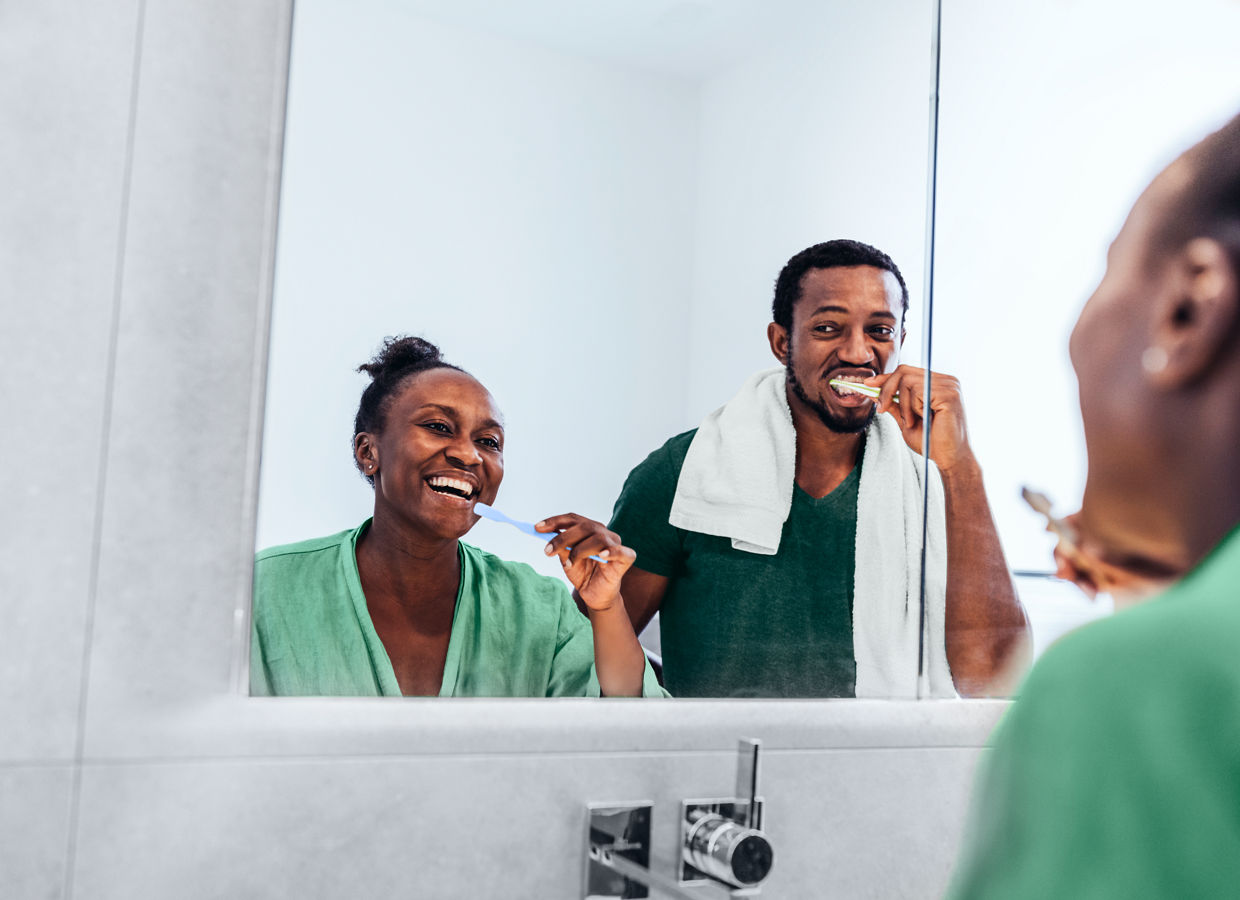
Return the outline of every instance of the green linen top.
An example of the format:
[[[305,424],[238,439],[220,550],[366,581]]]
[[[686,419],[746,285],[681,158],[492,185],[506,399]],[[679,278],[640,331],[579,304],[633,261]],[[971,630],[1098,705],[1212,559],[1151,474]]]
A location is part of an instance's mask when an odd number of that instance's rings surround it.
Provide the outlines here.
[[[696,429],[671,438],[631,472],[614,508],[610,526],[637,554],[636,567],[670,579],[659,610],[664,683],[672,694],[683,697],[855,697],[856,668],[853,645],[852,615],[859,464],[833,492],[818,500],[797,487],[776,555],[764,555],[733,549],[730,539],[678,529],[667,522],[679,475]]]
[[[1073,632],[1048,649],[1032,670],[1019,697],[995,731],[994,748],[981,773],[966,845],[949,897],[964,898],[1211,898],[1240,896],[1240,531],[1237,527],[1188,576],[1159,597]]]
[[[371,620],[357,567],[355,546],[370,520],[357,528],[327,537],[266,549],[256,556],[252,620],[251,695],[280,695],[401,696],[401,691],[388,655]],[[594,666],[593,638],[589,620],[579,612],[563,582],[540,574],[526,564],[507,561],[460,541],[461,576],[439,696],[599,696],[600,690]],[[665,696],[647,662],[643,687],[644,696]]]

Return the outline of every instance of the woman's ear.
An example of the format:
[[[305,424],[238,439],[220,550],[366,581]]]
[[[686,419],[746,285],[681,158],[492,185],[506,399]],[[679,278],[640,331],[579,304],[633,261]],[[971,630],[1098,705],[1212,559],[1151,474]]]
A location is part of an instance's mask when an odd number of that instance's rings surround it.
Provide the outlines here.
[[[1196,238],[1186,244],[1172,263],[1171,288],[1156,305],[1150,344],[1143,357],[1147,377],[1156,385],[1170,389],[1183,387],[1194,383],[1206,375],[1222,352],[1227,350],[1240,313],[1237,276],[1224,246],[1212,238]]]
[[[377,445],[369,433],[363,432],[356,435],[354,439],[354,456],[363,473],[368,476],[373,476],[378,470],[379,461]]]

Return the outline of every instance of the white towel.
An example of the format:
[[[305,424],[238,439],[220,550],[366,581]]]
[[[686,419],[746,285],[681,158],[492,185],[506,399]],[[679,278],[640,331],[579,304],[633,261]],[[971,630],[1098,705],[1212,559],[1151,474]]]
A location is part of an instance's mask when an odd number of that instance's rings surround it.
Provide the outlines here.
[[[858,495],[853,613],[853,641],[857,672],[857,698],[913,698],[917,696],[922,513],[922,458],[908,447],[895,420],[884,413],[868,429]],[[703,420],[687,451],[668,520],[674,527],[731,539],[734,549],[768,555],[776,554],[791,505],[795,480],[796,435],[786,397],[784,369],[762,371],[749,379],[733,399]],[[926,547],[926,658],[929,693],[931,697],[956,697],[945,652],[946,533],[943,488],[937,468],[931,462]]]

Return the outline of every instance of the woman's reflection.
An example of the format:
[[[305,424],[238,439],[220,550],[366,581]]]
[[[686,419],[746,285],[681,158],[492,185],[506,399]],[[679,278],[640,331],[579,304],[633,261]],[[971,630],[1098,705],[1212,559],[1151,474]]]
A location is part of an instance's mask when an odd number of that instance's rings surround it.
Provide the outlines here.
[[[924,370],[898,364],[909,298],[904,279],[889,255],[861,242],[834,239],[793,255],[778,277],[767,338],[782,367],[754,375],[730,402],[706,418],[698,428],[671,438],[630,473],[610,524],[639,555],[624,581],[624,598],[638,630],[659,610],[665,683],[676,696],[915,697],[918,693],[923,486]],[[931,382],[930,478],[925,560],[926,662],[931,697],[1004,692],[1027,650],[1027,625],[1003,557],[976,460],[969,446],[959,383],[936,373]]]
[[[493,503],[504,473],[502,417],[491,394],[469,374],[443,361],[437,348],[425,341],[409,337],[388,340],[377,358],[359,368],[373,378],[362,396],[355,423],[354,460],[374,489],[374,516],[355,530],[262,551],[256,560],[250,688],[255,695],[424,695],[457,696],[664,695],[630,626],[618,590],[635,554],[600,523],[572,514],[548,518],[538,528],[552,536],[546,552],[557,554],[589,617],[580,615],[562,581],[538,574],[525,564],[508,562],[460,541],[478,520],[475,503]]]

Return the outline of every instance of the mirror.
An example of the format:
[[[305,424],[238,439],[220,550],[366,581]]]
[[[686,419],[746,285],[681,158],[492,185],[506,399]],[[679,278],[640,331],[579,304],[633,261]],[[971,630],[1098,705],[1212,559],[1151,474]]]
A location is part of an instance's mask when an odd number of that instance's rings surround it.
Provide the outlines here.
[[[1240,81],[1236,79],[1235,38],[1240,32],[1240,5],[1230,0],[1197,0],[1177,5],[1172,17],[1164,4],[1082,0],[1013,5],[951,0],[944,5],[933,367],[958,374],[965,386],[971,438],[985,471],[988,492],[1006,554],[1030,617],[1038,653],[1063,631],[1110,610],[1109,597],[1091,605],[1075,587],[1049,579],[1053,539],[1019,497],[1023,483],[1047,492],[1061,516],[1077,510],[1085,478],[1085,451],[1067,340],[1082,306],[1103,274],[1107,249],[1140,191],[1175,156],[1240,110]]]
[[[930,11],[926,0],[826,5],[813,0],[605,3],[336,2],[301,0],[295,16],[258,520],[259,548],[353,528],[369,515],[374,497],[349,458],[352,420],[366,377],[355,372],[387,334],[424,335],[491,389],[507,419],[506,471],[497,506],[526,521],[571,509],[606,522],[628,471],[654,449],[729,399],[751,373],[774,365],[766,338],[774,279],[791,254],[822,240],[846,235],[885,249],[903,270],[912,302],[902,361],[920,362]],[[483,520],[465,540],[561,578],[535,540]]]

